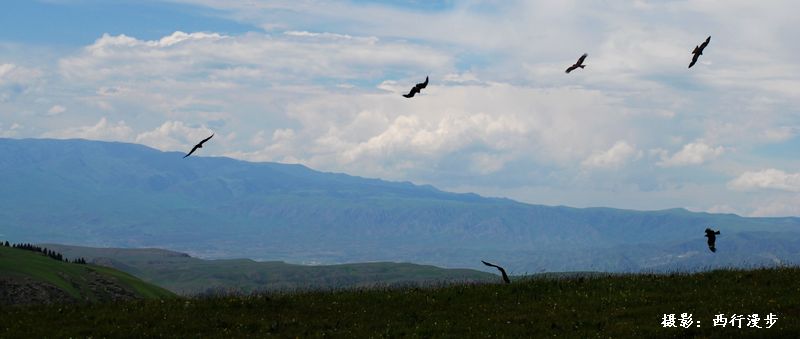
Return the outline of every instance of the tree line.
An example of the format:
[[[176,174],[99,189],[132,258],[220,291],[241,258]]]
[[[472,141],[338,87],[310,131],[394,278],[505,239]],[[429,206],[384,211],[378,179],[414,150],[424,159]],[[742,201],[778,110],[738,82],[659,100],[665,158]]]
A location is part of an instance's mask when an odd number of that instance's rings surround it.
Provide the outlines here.
[[[7,241],[3,242],[5,243],[0,243],[0,245],[13,248],[32,251],[41,253],[55,260],[61,261],[69,263],[82,264],[86,264],[86,260],[82,257],[71,260],[65,257],[61,253],[45,248],[41,247],[28,243],[12,244]]]

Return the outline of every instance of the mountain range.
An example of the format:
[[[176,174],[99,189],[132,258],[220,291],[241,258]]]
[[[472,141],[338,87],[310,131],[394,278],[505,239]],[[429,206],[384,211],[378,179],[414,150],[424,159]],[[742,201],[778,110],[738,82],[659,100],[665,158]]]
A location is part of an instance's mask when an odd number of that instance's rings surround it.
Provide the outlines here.
[[[183,153],[161,151],[137,144],[81,140],[25,139],[0,139],[0,238],[14,242],[61,243],[99,247],[155,247],[179,251],[203,258],[246,258],[308,264],[334,264],[377,261],[410,262],[453,268],[486,269],[479,260],[503,263],[513,275],[549,271],[607,271],[616,272],[677,270],[732,266],[782,265],[800,262],[800,217],[750,218],[729,214],[698,213],[681,209],[639,211],[605,208],[577,208],[528,204],[506,199],[445,192],[428,185],[418,185],[316,171],[301,165],[247,162],[223,157],[183,157]],[[720,229],[716,253],[708,252],[703,235],[705,227]]]

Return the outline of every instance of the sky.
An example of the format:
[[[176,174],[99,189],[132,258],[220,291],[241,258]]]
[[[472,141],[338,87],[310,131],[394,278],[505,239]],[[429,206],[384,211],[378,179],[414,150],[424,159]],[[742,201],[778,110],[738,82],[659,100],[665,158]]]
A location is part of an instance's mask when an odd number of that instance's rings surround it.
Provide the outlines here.
[[[198,156],[225,156],[245,160],[303,164],[316,170],[431,185],[447,191],[470,192],[539,204],[581,207],[602,206],[643,210],[674,208],[749,216],[799,216],[800,204],[800,50],[793,33],[800,31],[800,2],[724,0],[670,1],[546,1],[484,0],[447,1],[177,0],[171,1],[13,0],[0,3],[0,138],[79,138],[137,143],[167,151],[184,151],[213,132],[215,136]],[[712,40],[694,68],[687,69],[692,49],[710,35]],[[400,96],[430,75],[430,85],[411,100]],[[587,52],[586,67],[565,75],[564,69]]]

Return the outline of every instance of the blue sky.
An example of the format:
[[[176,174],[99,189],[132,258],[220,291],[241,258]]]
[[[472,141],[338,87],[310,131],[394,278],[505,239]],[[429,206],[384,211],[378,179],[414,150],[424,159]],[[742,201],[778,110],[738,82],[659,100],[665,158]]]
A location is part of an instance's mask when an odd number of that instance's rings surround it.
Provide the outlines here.
[[[609,3],[604,1],[294,1],[212,0],[133,1],[64,0],[32,1],[4,1],[0,15],[0,137],[80,138],[134,142],[165,150],[185,150],[212,131],[220,137],[202,151],[209,156],[228,156],[245,160],[302,163],[314,169],[434,185],[442,189],[507,197],[531,203],[649,209],[684,207],[693,210],[763,216],[800,214],[800,79],[793,33],[800,28],[794,17],[800,4],[790,1],[637,1]],[[691,49],[711,34],[712,42],[696,66],[687,70]],[[410,101],[399,96],[429,74],[432,85]],[[588,67],[567,75],[562,71],[586,51]]]
[[[226,19],[223,12],[206,7],[150,1],[90,0],[63,1],[10,0],[3,3],[4,10],[0,14],[0,37],[3,41],[29,44],[58,45],[79,47],[90,44],[104,33],[115,35],[124,34],[147,40],[159,39],[176,31],[209,31],[235,34],[259,29],[255,26]]]

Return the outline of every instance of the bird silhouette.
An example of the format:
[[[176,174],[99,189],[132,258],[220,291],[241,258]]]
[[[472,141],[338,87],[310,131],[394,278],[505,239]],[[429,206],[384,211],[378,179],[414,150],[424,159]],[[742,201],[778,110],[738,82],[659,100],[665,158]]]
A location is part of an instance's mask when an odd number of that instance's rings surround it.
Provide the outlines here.
[[[214,136],[213,132],[212,135],[207,138],[203,140],[193,147],[191,151],[182,158],[185,158],[189,156],[193,153],[199,148],[202,148],[204,143],[210,139]]]
[[[505,269],[500,266],[486,262],[487,261],[482,261],[482,262],[484,265],[497,268],[501,273],[502,275],[502,277],[505,283],[510,283],[510,280],[505,270]]]
[[[426,76],[426,78],[425,82],[416,84],[410,91],[408,94],[403,94],[404,97],[409,98],[414,97],[414,95],[418,93],[428,85],[428,76]]]
[[[704,236],[708,238],[708,245],[709,249],[713,252],[716,252],[715,244],[716,236],[720,234],[720,231],[715,231],[709,228],[708,227],[705,231],[706,235]]]
[[[702,55],[704,50],[710,42],[711,36],[710,36],[700,45],[695,47],[693,51],[692,50],[693,57],[691,62],[687,68],[691,68],[697,61],[700,55]]]
[[[576,63],[566,69],[565,73],[569,73],[574,70],[578,68],[585,68],[586,64],[585,66],[583,63],[588,54],[584,53],[578,60]]]

